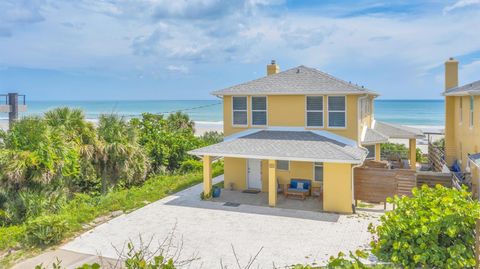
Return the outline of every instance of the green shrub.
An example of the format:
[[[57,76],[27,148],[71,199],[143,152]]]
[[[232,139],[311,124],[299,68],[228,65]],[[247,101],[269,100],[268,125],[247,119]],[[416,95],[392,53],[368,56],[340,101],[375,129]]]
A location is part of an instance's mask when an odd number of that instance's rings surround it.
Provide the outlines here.
[[[45,215],[26,222],[26,231],[25,235],[26,243],[33,246],[46,246],[51,245],[57,243],[63,239],[68,229],[67,223],[61,216],[57,215]]]
[[[179,169],[179,172],[183,173],[194,172],[198,172],[202,171],[203,164],[201,161],[197,160],[190,159],[190,160],[183,161]]]
[[[425,267],[430,268],[466,268],[475,266],[474,249],[475,242],[474,235],[475,222],[480,216],[480,204],[470,198],[471,194],[464,189],[460,190],[452,189],[437,185],[434,189],[424,186],[420,189],[413,189],[413,197],[396,197],[387,201],[394,204],[396,208],[381,217],[381,223],[377,228],[370,227],[370,231],[378,238],[371,243],[372,251],[380,260],[389,261],[407,268]]]
[[[25,226],[23,225],[18,225],[20,226],[16,226],[2,227],[0,229],[0,250],[3,249],[13,248],[17,246],[22,239],[23,239],[25,231]]]

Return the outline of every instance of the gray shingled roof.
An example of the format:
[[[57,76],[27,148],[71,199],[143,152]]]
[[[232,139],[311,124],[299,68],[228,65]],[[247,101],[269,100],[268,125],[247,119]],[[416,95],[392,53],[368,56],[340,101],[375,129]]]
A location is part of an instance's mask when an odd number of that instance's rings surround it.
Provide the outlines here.
[[[231,157],[288,160],[351,163],[361,163],[367,154],[366,150],[355,146],[351,146],[329,138],[322,136],[310,131],[282,131],[260,130],[257,132],[250,134],[228,141],[221,142],[216,144],[190,151],[189,154],[201,156],[206,155]]]
[[[449,89],[445,91],[444,95],[449,96],[468,95],[480,95],[480,80],[465,85]]]
[[[376,95],[378,94],[365,88],[342,80],[315,69],[303,66],[299,66],[294,68],[244,83],[221,90],[212,92],[213,95],[221,96],[224,95],[245,95],[268,94],[364,94],[366,93]]]
[[[364,139],[363,138],[362,144],[365,145],[369,145],[373,144],[382,143],[388,142],[389,137],[370,128],[367,128]]]
[[[419,138],[423,138],[424,136],[423,132],[419,129],[406,126],[376,121],[373,130],[389,138],[408,139]]]

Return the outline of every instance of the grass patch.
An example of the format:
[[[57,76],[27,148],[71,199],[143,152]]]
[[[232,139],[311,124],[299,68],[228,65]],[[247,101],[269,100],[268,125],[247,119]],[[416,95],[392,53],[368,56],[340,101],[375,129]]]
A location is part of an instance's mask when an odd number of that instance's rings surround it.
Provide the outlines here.
[[[86,194],[78,194],[71,200],[56,214],[45,215],[28,221],[33,222],[50,217],[61,219],[65,222],[65,231],[58,235],[60,240],[64,241],[84,230],[82,225],[90,223],[97,218],[119,210],[126,212],[134,210],[172,194],[202,182],[203,177],[201,173],[191,173],[180,175],[168,175],[156,176],[149,179],[141,186],[125,189],[113,191],[104,196],[90,196]],[[33,253],[37,253],[43,248],[37,247],[29,247],[28,243],[36,239],[26,236],[26,224],[16,225],[17,226],[0,227],[0,268],[5,268],[22,258],[29,256]],[[223,167],[219,165],[214,168],[213,175],[217,176],[223,173]],[[6,253],[12,251],[2,256],[2,252]],[[48,234],[44,236],[56,236]]]

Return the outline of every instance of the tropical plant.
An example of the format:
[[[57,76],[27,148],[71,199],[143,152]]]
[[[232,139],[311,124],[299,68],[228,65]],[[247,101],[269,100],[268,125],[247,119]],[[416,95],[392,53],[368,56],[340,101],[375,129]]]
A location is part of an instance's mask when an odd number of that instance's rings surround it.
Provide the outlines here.
[[[215,131],[207,131],[201,136],[200,137],[201,141],[206,145],[216,144],[217,143],[222,142],[224,137],[223,134],[223,133]]]
[[[201,145],[200,140],[194,136],[193,123],[189,120],[188,115],[181,113],[170,114],[168,118],[164,119],[163,115],[144,113],[141,119],[133,119],[132,124],[139,130],[140,136],[139,142],[144,148],[150,160],[153,173],[160,173],[166,171],[173,172],[179,168],[182,162],[193,157],[188,155],[187,151],[195,148]]]
[[[149,164],[147,157],[138,143],[136,130],[132,125],[122,118],[117,115],[101,115],[97,129],[98,135],[98,142],[96,146],[95,159],[98,166],[98,170],[101,175],[102,181],[102,192],[105,193],[108,187],[117,184],[121,178],[125,186],[130,186],[144,181],[146,177]]]
[[[370,227],[370,231],[377,237],[371,244],[373,253],[382,260],[392,262],[405,268],[417,268],[421,267],[434,268],[469,268],[475,265],[474,249],[475,241],[474,234],[475,222],[480,216],[480,204],[470,198],[472,194],[464,189],[460,190],[448,188],[438,185],[434,189],[423,185],[421,189],[413,189],[413,197],[406,196],[390,198],[388,202],[394,204],[394,209],[381,217],[381,224],[376,227]]]
[[[36,246],[46,246],[57,243],[63,238],[68,229],[66,221],[57,215],[44,215],[46,216],[41,216],[32,220],[27,221],[26,226],[26,234],[25,232],[26,241],[29,245]]]

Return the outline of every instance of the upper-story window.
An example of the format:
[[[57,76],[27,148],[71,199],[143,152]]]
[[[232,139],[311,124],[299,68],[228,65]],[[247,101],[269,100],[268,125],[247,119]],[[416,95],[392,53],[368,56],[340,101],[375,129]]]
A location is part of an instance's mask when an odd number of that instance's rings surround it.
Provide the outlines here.
[[[339,128],[346,127],[346,97],[344,96],[328,96],[328,126],[330,127]]]
[[[307,127],[323,127],[323,96],[307,96],[306,99],[306,118]]]
[[[470,96],[470,127],[473,127],[474,123],[474,96]]]
[[[245,96],[233,96],[232,99],[232,117],[233,125],[241,126],[245,126],[248,125],[247,102],[247,97]]]
[[[252,125],[255,126],[263,126],[267,125],[267,97],[263,96],[262,97],[256,96],[252,97],[251,96],[252,118]]]

